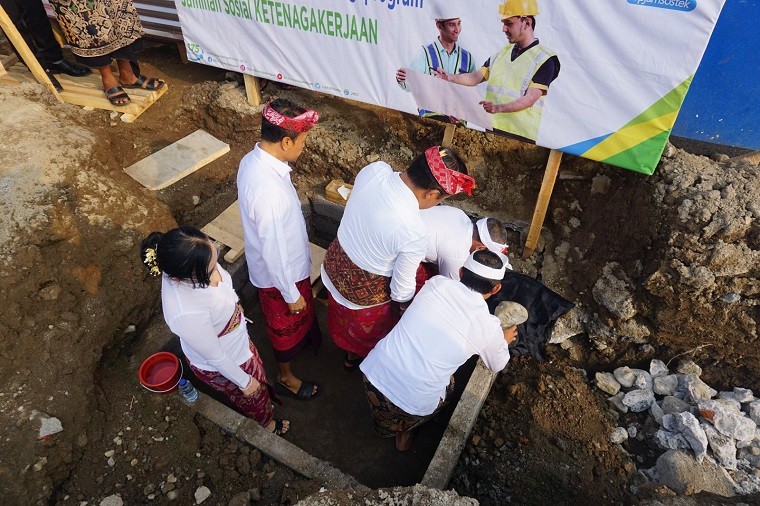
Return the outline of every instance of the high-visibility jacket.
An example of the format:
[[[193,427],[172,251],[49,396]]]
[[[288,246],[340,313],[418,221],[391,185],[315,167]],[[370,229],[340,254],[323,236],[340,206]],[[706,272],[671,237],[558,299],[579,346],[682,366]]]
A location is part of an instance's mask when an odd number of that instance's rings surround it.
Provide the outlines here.
[[[498,104],[510,102],[525,95],[535,73],[548,59],[556,55],[553,51],[540,44],[533,46],[518,56],[515,60],[511,62],[511,55],[514,44],[510,44],[505,47],[490,61],[487,85],[486,100]],[[493,120],[493,128],[515,134],[536,141],[543,108],[544,97],[543,96],[532,106],[519,112],[501,113],[495,114]]]

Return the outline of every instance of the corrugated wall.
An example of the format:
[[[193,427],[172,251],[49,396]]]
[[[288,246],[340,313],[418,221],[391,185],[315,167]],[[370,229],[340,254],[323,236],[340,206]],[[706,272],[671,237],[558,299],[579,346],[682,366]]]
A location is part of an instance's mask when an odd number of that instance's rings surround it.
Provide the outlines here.
[[[182,41],[182,33],[176,10],[174,0],[136,0],[134,3],[144,27],[147,37],[160,40],[169,41]],[[49,17],[55,18],[55,14],[53,8],[49,5],[48,0],[42,0]]]

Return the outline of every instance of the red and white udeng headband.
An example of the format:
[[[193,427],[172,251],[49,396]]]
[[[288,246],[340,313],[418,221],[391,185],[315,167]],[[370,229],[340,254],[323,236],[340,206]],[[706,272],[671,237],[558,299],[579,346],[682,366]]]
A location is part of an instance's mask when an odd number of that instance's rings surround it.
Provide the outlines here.
[[[475,251],[467,259],[464,263],[463,267],[480,276],[488,279],[501,281],[506,273],[506,266],[505,262],[500,269],[497,269],[486,266],[478,262],[474,258]]]
[[[476,224],[480,240],[489,250],[500,255],[506,255],[508,252],[508,245],[495,242],[491,237],[488,229],[487,222],[488,218],[484,217],[477,221]]]
[[[471,176],[449,169],[445,164],[441,156],[439,146],[433,146],[425,151],[425,157],[428,165],[434,177],[441,187],[450,195],[454,195],[464,191],[470,196],[472,195],[472,190],[476,185],[475,181]]]
[[[295,118],[291,118],[283,115],[271,107],[271,102],[266,104],[262,113],[265,120],[286,130],[302,133],[308,131],[316,125],[320,117],[319,113],[313,110],[308,110]]]

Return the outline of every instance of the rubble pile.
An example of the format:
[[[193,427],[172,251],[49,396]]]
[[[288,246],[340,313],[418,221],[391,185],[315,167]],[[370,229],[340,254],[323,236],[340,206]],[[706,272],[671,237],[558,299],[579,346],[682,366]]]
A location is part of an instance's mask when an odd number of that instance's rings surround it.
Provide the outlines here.
[[[639,481],[648,481],[666,486],[681,494],[707,491],[726,496],[750,494],[760,491],[760,401],[749,388],[734,387],[731,391],[717,391],[700,379],[702,369],[691,360],[681,361],[673,373],[662,360],[654,359],[650,362],[649,371],[620,366],[612,372],[600,372],[596,374],[596,386],[610,396],[609,401],[619,413],[638,413],[637,422],[615,428],[609,435],[609,442],[623,445],[631,438],[644,442],[651,448],[663,451],[654,467],[639,472]]]

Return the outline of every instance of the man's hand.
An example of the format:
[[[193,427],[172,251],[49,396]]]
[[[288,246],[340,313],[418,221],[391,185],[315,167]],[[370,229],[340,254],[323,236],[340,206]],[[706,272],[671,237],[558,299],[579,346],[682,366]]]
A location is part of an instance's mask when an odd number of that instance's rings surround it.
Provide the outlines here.
[[[250,381],[247,387],[241,390],[244,396],[249,397],[255,394],[261,387],[261,383],[251,376]]]
[[[452,76],[445,72],[444,70],[440,69],[434,69],[433,72],[434,72],[434,76],[447,81],[452,82]]]
[[[404,83],[406,79],[406,70],[403,68],[399,68],[396,73],[396,79],[398,83]]]
[[[306,303],[304,298],[301,295],[296,302],[292,303],[288,303],[289,311],[293,314],[297,314],[303,311],[306,307]]]
[[[502,112],[500,105],[501,104],[494,104],[494,103],[490,101],[485,100],[478,103],[483,106],[484,110],[490,114],[494,114]]]
[[[513,325],[503,330],[504,338],[507,344],[511,344],[516,341],[518,334],[517,325]]]

